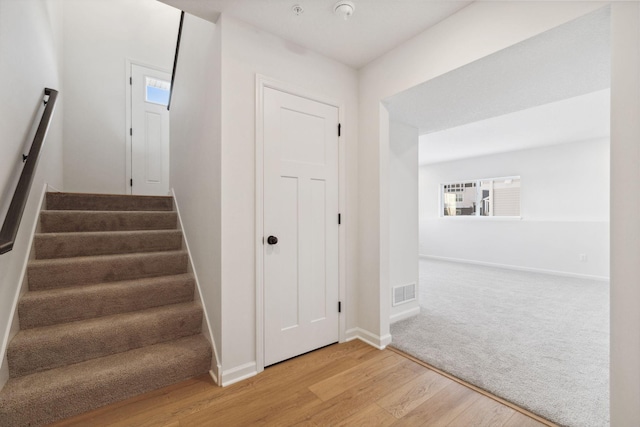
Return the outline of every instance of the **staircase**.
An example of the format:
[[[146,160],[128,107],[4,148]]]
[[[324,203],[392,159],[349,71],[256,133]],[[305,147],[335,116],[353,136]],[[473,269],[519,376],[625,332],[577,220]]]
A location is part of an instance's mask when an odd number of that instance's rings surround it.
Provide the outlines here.
[[[60,193],[46,193],[46,209],[40,213],[40,232],[34,238],[35,259],[28,262],[28,292],[21,297],[18,308],[20,330],[10,343],[7,352],[10,379],[0,393],[0,426],[42,425],[205,373],[211,368],[212,348],[201,332],[203,314],[201,306],[194,300],[194,277],[187,272],[188,254],[182,248],[182,234],[177,228],[177,217],[171,197],[127,196]]]

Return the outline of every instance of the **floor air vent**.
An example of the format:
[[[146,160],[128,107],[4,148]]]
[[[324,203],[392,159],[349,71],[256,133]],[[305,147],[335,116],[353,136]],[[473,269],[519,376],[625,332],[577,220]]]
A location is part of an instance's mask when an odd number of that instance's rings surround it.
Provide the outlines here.
[[[392,305],[394,306],[411,301],[416,300],[416,286],[415,282],[410,284],[401,286],[397,286],[393,288],[393,301]]]

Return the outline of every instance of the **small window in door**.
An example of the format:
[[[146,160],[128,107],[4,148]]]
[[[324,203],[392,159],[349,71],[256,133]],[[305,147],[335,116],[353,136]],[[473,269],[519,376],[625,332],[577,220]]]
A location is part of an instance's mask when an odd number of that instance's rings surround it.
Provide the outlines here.
[[[145,94],[146,92],[145,101],[147,102],[167,106],[169,100],[170,84],[169,82],[150,77],[146,77],[145,84]]]

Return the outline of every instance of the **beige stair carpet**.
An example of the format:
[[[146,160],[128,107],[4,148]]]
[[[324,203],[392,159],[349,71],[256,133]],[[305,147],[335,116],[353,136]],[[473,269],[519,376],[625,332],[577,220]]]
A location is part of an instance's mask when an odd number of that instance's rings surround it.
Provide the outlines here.
[[[0,393],[0,426],[34,426],[43,425],[139,394],[208,372],[211,366],[212,348],[201,332],[203,310],[194,299],[195,278],[187,271],[188,256],[182,247],[182,234],[177,228],[177,217],[171,197],[130,196],[62,193],[47,193],[46,209],[40,213],[40,231],[34,238],[35,259],[28,262],[27,275],[29,290],[19,300],[18,315],[21,329],[8,345],[7,356],[10,378]]]

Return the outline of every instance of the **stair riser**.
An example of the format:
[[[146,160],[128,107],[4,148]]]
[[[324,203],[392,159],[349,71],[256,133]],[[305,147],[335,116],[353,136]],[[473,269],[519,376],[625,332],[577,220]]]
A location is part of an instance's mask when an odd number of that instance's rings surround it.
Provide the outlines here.
[[[34,242],[36,259],[47,259],[102,255],[179,250],[182,245],[182,236],[179,230],[157,233],[136,233],[126,234],[118,233],[114,234],[108,233],[92,233],[88,235],[83,233],[69,235],[64,233],[54,234],[41,234],[36,236]]]
[[[166,230],[177,229],[177,214],[173,212],[102,212],[42,211],[40,216],[41,226],[41,232],[46,233],[69,232],[125,231],[144,230]]]
[[[103,195],[97,194],[93,195],[68,193],[47,193],[46,198],[46,205],[48,210],[79,210],[122,211],[171,211],[173,207],[172,197],[137,196],[115,195]]]
[[[38,262],[31,262],[28,267],[28,275],[29,289],[33,291],[127,280],[170,275],[182,274],[187,272],[187,256],[185,252],[176,253],[169,252],[140,255],[94,257],[88,258],[75,258],[62,260],[62,262],[45,260]]]
[[[69,367],[61,368],[60,380],[56,377],[41,381],[37,376],[41,374],[10,380],[20,382],[14,385],[9,384],[13,389],[0,396],[0,426],[32,426],[43,425],[89,411],[105,405],[119,401],[206,373],[211,367],[212,350],[208,342],[202,338],[194,341],[195,337],[190,337],[175,342],[157,345],[158,350],[151,354],[144,348],[98,360],[93,360]],[[25,389],[34,390],[26,393]]]
[[[64,327],[60,327],[48,330],[46,335],[39,330],[32,330],[32,334],[24,333],[20,338],[30,334],[32,339],[14,339],[8,347],[7,355],[10,377],[14,378],[114,354],[145,346],[152,345],[201,333],[202,311],[199,306],[193,304],[180,310],[164,313],[155,308],[153,316],[147,313],[135,313],[127,315],[126,319],[114,319],[110,322],[105,318]]]
[[[195,281],[188,277],[171,280],[160,278],[150,283],[144,282],[127,282],[110,284],[96,287],[83,287],[60,290],[54,295],[39,293],[29,293],[20,300],[18,308],[21,329],[26,329],[63,323],[128,312],[166,305],[193,301]]]

